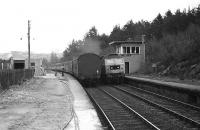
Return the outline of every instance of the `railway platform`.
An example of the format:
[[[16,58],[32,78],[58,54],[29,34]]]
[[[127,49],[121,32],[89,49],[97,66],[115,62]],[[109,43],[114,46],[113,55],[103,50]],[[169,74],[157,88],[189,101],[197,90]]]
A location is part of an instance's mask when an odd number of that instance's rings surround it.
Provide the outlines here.
[[[195,85],[183,83],[179,83],[170,81],[167,82],[167,81],[153,79],[149,78],[139,77],[130,76],[126,76],[126,79],[129,84],[133,84],[138,86],[139,87],[148,90],[152,90],[150,91],[155,92],[165,96],[170,97],[174,99],[189,103],[200,106],[200,87],[199,85]]]
[[[179,83],[170,81],[162,81],[154,79],[146,78],[142,77],[126,76],[126,78],[132,79],[134,80],[147,82],[156,84],[166,86],[177,88],[186,90],[195,91],[199,93],[200,93],[200,87],[199,85],[195,85],[183,83]]]
[[[21,85],[10,86],[10,89],[1,93],[0,98],[0,130],[36,130],[101,130],[101,124],[95,110],[81,85],[73,77],[66,75],[65,77],[61,77],[61,75],[55,76],[52,74],[48,74],[45,76],[38,76],[26,82]]]
[[[66,126],[65,130],[101,130],[103,129],[99,119],[97,115],[97,113],[94,107],[90,101],[85,91],[78,81],[74,78],[71,76],[67,74],[63,77],[60,75],[58,75],[59,79],[69,87],[72,94],[73,99],[74,113],[72,121],[70,122],[68,126]]]
[[[49,75],[34,78],[20,85],[10,86],[10,89],[1,93],[0,98],[0,130],[56,130],[64,128],[68,123],[73,116],[72,113],[73,108],[70,90],[65,84],[61,82],[52,74],[47,74]]]

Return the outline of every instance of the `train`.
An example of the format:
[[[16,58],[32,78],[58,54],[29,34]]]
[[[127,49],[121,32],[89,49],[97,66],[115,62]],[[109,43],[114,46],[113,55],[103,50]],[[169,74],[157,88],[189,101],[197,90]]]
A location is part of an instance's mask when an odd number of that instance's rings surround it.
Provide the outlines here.
[[[124,60],[120,55],[116,54],[111,54],[104,56],[102,62],[102,67],[101,80],[105,83],[123,83],[125,74],[125,64]]]
[[[96,54],[92,53],[84,53],[77,58],[70,61],[55,64],[52,69],[56,71],[65,72],[69,73],[76,77],[83,85],[88,86],[94,86],[99,83],[122,83],[124,78],[125,72],[124,62],[123,58],[117,55],[111,54],[113,55],[102,56],[102,57]]]

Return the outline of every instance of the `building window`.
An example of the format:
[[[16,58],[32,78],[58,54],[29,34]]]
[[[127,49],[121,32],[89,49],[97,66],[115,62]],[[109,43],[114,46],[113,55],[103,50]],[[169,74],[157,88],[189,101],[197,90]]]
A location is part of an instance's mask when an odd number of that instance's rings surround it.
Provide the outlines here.
[[[140,52],[140,47],[123,47],[123,54],[139,54]],[[117,51],[119,51],[118,49]]]
[[[134,54],[139,54],[140,52],[140,47],[131,47],[131,53]]]
[[[132,47],[132,53],[135,53],[135,47]]]
[[[123,47],[123,54],[126,54],[126,47]]]
[[[31,63],[31,67],[32,65],[34,68],[35,64],[36,63]]]
[[[127,54],[130,54],[130,47],[127,47]]]
[[[116,53],[119,54],[119,48],[117,46],[116,50]]]
[[[136,47],[136,54],[139,54],[140,52],[140,48],[138,47]]]

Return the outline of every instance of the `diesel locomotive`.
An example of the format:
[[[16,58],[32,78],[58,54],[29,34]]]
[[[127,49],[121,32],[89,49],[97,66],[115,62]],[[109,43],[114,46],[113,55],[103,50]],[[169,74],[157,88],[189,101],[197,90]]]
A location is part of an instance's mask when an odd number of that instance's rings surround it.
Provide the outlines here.
[[[102,67],[101,80],[106,83],[122,83],[124,81],[125,71],[125,63],[123,58],[117,54],[110,54],[106,56],[104,56],[102,64]]]

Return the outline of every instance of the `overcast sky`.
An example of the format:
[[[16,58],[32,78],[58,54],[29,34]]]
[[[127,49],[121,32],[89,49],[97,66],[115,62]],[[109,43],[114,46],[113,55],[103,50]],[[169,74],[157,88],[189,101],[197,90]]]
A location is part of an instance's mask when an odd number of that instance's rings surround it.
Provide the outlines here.
[[[114,26],[118,24],[118,25],[122,26],[132,19],[135,23],[136,22],[143,19],[144,20],[152,21],[157,15],[159,12],[163,15],[169,8],[173,13],[177,9],[191,8],[196,7],[200,4],[199,0],[0,0],[0,53],[4,52],[17,51],[27,51],[27,27],[28,19],[31,20],[31,51],[37,53],[49,53],[53,51],[56,52],[62,53],[64,50],[73,39],[83,39],[85,33],[94,25],[98,30],[99,34],[105,33],[109,35]],[[22,40],[19,39],[22,37]]]

